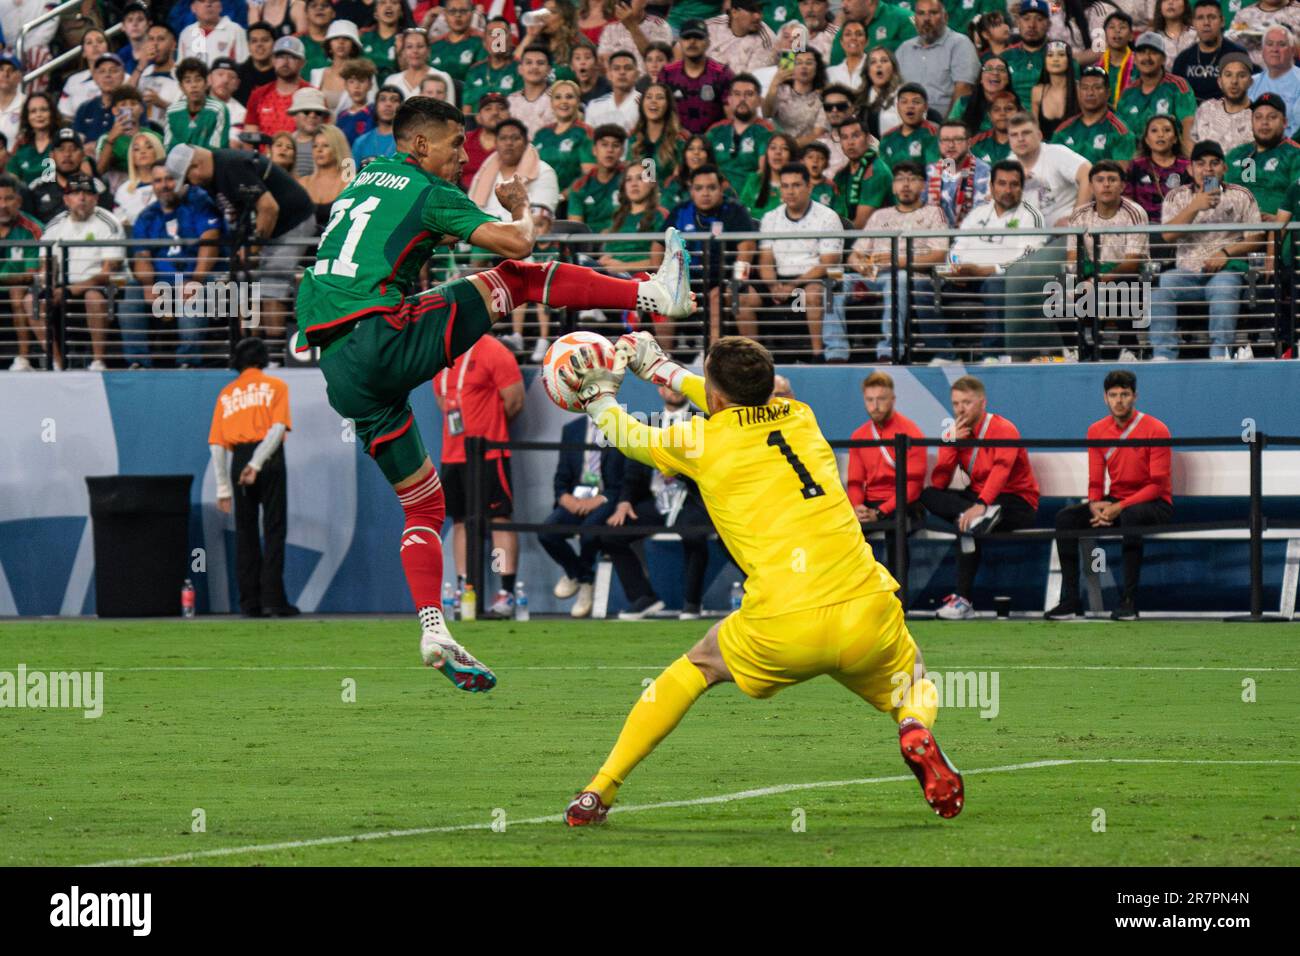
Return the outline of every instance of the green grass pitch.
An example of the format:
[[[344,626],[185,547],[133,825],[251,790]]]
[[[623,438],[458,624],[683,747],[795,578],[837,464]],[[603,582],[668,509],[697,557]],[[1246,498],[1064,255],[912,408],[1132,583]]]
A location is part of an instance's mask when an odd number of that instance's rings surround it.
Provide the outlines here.
[[[455,625],[456,636],[498,672],[500,685],[488,695],[467,695],[419,664],[414,622],[360,618],[254,622],[231,620],[20,622],[0,625],[0,671],[104,670],[104,713],[94,720],[75,710],[0,708],[0,864],[79,864],[156,859],[206,865],[725,864],[1182,865],[1300,864],[1300,678],[1297,624],[912,622],[931,671],[998,673],[998,714],[986,720],[975,707],[944,708],[934,729],[951,758],[967,775],[967,809],[952,822],[934,816],[899,758],[894,724],[825,677],[758,703],[728,685],[708,692],[664,744],[632,774],[606,827],[569,830],[556,817],[603,760],[640,688],[705,631],[698,623],[486,622]],[[355,681],[355,703],[343,700],[347,680]],[[192,832],[200,809],[206,832]]]

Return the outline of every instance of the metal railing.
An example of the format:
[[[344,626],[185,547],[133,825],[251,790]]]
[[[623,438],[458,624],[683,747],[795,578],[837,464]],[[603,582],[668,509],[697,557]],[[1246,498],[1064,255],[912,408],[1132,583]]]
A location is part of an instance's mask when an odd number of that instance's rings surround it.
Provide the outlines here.
[[[82,0],[65,0],[67,1],[47,11],[24,24],[15,43],[15,54],[20,64],[24,61],[25,44],[28,34],[37,27],[60,16],[65,12],[81,6]],[[22,77],[24,91],[34,81],[81,56],[82,45],[78,44]],[[107,38],[111,38],[124,30],[124,25],[120,22],[108,26],[103,32]]]
[[[688,234],[692,283],[701,309],[694,316],[673,321],[618,312],[554,314],[542,305],[521,306],[499,332],[549,338],[580,327],[615,335],[634,327],[652,329],[666,350],[690,360],[721,334],[741,333],[760,339],[780,362],[820,361],[907,365],[929,362],[1102,361],[1165,357],[1280,356],[1296,342],[1296,242],[1289,242],[1284,256],[1274,252],[1298,224],[1259,223],[1242,226],[1236,233],[1267,236],[1245,259],[1247,269],[1223,270],[1214,281],[1189,286],[1186,272],[1177,268],[1179,243],[1166,243],[1161,234],[1231,233],[1225,224],[1126,227],[1088,233],[1075,229],[883,232],[870,230],[820,234],[842,242],[840,255],[811,280],[783,279],[781,240],[808,240],[807,233]],[[315,259],[310,250],[279,274],[259,267],[254,275],[223,245],[205,280],[204,298],[187,313],[159,307],[126,261],[115,265],[99,296],[67,295],[70,260],[86,248],[123,247],[179,250],[195,240],[65,241],[42,253],[41,268],[32,277],[31,318],[45,329],[47,358],[56,346],[70,368],[98,359],[111,367],[154,364],[225,365],[234,342],[243,334],[262,334],[275,349],[283,345],[296,282]],[[995,240],[1032,235],[1056,244],[990,278],[954,275],[946,258],[936,266],[859,272],[855,251],[874,243],[888,249],[887,262],[912,261],[924,242],[947,242],[972,234]],[[602,269],[599,257],[612,241],[655,242],[646,234],[542,236],[533,261],[562,260]],[[1086,289],[1087,274],[1075,264],[1100,261],[1106,239],[1144,233],[1150,252],[1134,271]],[[420,283],[425,289],[490,267],[496,258],[465,244],[435,254]],[[0,364],[10,360],[26,319],[12,299],[0,296]],[[245,304],[257,299],[259,282],[270,313],[252,317],[229,305],[231,295]],[[774,242],[776,278],[760,265],[761,243]],[[0,256],[8,257],[12,246],[52,247],[54,243],[0,241]],[[289,287],[270,297],[264,290],[277,284]]]

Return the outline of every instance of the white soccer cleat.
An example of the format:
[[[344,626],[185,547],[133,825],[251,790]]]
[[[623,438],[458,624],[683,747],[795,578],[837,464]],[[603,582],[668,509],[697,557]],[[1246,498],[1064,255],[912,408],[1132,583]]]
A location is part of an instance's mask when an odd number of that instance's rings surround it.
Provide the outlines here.
[[[496,685],[496,677],[492,671],[466,651],[448,632],[440,612],[435,609],[428,609],[434,612],[432,619],[426,623],[421,637],[420,652],[426,666],[437,668],[460,689],[469,692],[487,692]]]
[[[657,313],[670,318],[685,318],[696,310],[695,296],[690,289],[690,254],[678,230],[672,226],[666,229],[664,258],[658,271],[639,287],[637,307],[639,311]]]

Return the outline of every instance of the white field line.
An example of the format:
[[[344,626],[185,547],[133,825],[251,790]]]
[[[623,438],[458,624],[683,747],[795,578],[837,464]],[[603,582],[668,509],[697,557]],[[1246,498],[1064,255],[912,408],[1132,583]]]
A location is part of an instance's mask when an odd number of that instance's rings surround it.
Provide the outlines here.
[[[1297,672],[1300,667],[1270,666],[1186,666],[1108,665],[1006,665],[980,664],[975,666],[955,665],[935,669],[942,673],[954,671],[1144,671],[1173,672]],[[137,673],[158,672],[316,672],[351,671],[427,670],[420,665],[172,665],[129,667],[98,667],[93,670],[105,672]],[[638,665],[530,665],[509,668],[505,671],[598,671],[607,670],[660,671],[666,666],[661,662],[656,664]],[[28,671],[36,669],[36,665],[28,664]]]
[[[491,822],[432,827],[423,827],[222,848],[163,856],[110,860],[85,865],[93,867],[121,867],[188,862],[249,854],[274,852],[322,846],[491,829]],[[609,813],[631,813],[654,810],[721,804],[800,791],[912,781],[916,778],[908,773],[895,775],[835,781],[784,784],[712,796],[647,804],[613,807]],[[1065,758],[1042,760],[1009,765],[963,770],[963,777],[1061,766],[1094,764],[1163,764],[1186,765],[1283,766],[1300,766],[1300,760],[1218,760],[1147,758]],[[563,823],[563,814],[551,814],[507,822],[508,827],[541,824]]]

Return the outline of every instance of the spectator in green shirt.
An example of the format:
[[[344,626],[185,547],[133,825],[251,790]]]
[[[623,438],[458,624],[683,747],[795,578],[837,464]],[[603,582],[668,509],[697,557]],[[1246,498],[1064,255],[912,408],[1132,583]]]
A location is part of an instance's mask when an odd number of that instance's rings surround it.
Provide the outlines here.
[[[508,97],[523,84],[513,54],[513,37],[509,22],[501,16],[488,20],[486,58],[472,65],[466,74],[463,86],[464,109],[468,112],[476,112],[479,100],[485,93],[496,92]]]
[[[1010,90],[1010,72],[1005,61],[1000,56],[994,55],[983,60],[981,67],[980,82],[969,96],[958,97],[954,102],[948,118],[962,120],[970,130],[976,133],[988,130],[991,126],[989,115],[991,104],[995,95],[1005,90]]]
[[[224,103],[209,94],[208,68],[200,59],[188,58],[179,64],[176,71],[182,94],[166,111],[163,144],[168,151],[175,145],[184,144],[203,146],[212,149],[225,149],[229,144],[230,125],[228,109]]]
[[[0,285],[6,288],[5,296],[18,334],[18,355],[9,368],[14,371],[25,371],[33,368],[28,356],[29,340],[33,335],[39,343],[44,340],[44,325],[33,322],[31,286],[40,270],[40,246],[30,246],[22,248],[16,246],[5,250],[5,255],[0,258]],[[44,224],[22,213],[22,185],[13,174],[3,173],[0,177],[0,241],[40,240]]]
[[[1009,47],[1000,54],[1011,72],[1012,88],[1022,104],[1027,106],[1031,101],[1032,88],[1038,81],[1045,64],[1049,10],[1046,0],[1023,0],[1019,7],[1020,42]]]
[[[456,80],[464,82],[472,65],[482,60],[487,52],[481,37],[471,31],[472,18],[475,8],[471,0],[449,0],[443,9],[448,28],[448,32],[431,45],[429,61],[431,65],[451,75]]]
[[[617,273],[655,272],[660,266],[664,249],[661,238],[665,228],[666,216],[659,203],[659,194],[657,184],[644,167],[632,166],[626,170],[619,191],[619,203],[606,232],[611,234],[630,233],[646,233],[648,239],[640,241],[632,240],[606,241],[601,245],[605,252],[598,259],[599,267]]]
[[[712,150],[708,140],[702,135],[694,135],[687,139],[681,152],[681,163],[675,175],[669,179],[661,181],[660,192],[660,202],[664,209],[669,210],[691,199],[690,182],[691,173],[695,170],[711,163]],[[723,184],[724,201],[738,202],[738,194],[728,185]]]
[[[313,70],[327,68],[330,64],[326,48],[329,28],[335,17],[335,12],[331,0],[307,0],[305,5],[307,29],[299,35],[306,54],[300,73],[305,80],[309,80]]]
[[[586,223],[592,233],[608,230],[619,202],[619,187],[624,169],[621,160],[627,138],[626,130],[615,124],[606,124],[597,128],[593,134],[595,167],[570,188],[567,218]]]
[[[1108,74],[1102,66],[1090,66],[1085,68],[1077,85],[1079,112],[1067,118],[1058,126],[1050,142],[1066,146],[1093,163],[1103,159],[1117,160],[1126,168],[1133,157],[1136,146],[1134,135],[1109,107]]]
[[[1005,90],[995,95],[989,110],[990,128],[972,138],[970,149],[972,154],[993,166],[1010,156],[1009,123],[1011,117],[1021,109],[1015,93],[1011,90]]]
[[[400,31],[409,26],[414,26],[408,9],[402,0],[375,0],[373,11],[375,25],[361,32],[362,56],[374,63],[381,80],[397,69],[396,58],[396,48]]]
[[[680,163],[685,142],[684,135],[674,104],[672,90],[664,83],[652,82],[643,91],[640,99],[638,119],[627,146],[627,159],[629,163],[649,168],[656,184],[667,182],[674,176]]]
[[[1165,71],[1166,53],[1159,36],[1152,32],[1142,34],[1134,45],[1134,54],[1137,64],[1138,80],[1121,94],[1116,112],[1122,122],[1130,129],[1145,129],[1147,118],[1152,115],[1171,115],[1180,125],[1180,132],[1184,148],[1190,151],[1193,145],[1192,126],[1198,104],[1186,81]]]
[[[868,135],[859,117],[853,116],[840,127],[840,144],[849,163],[835,176],[836,202],[834,210],[841,218],[851,221],[853,229],[863,229],[868,218],[876,209],[892,204],[892,177],[887,166],[870,148]]]
[[[729,95],[732,120],[719,122],[705,132],[711,146],[713,161],[732,188],[741,189],[751,173],[758,169],[760,159],[772,134],[770,124],[758,118],[761,86],[752,74],[740,74],[733,79]]]
[[[900,123],[894,130],[882,131],[879,150],[880,157],[890,168],[896,162],[906,159],[927,165],[940,159],[937,127],[926,119],[928,104],[928,96],[925,87],[918,83],[906,83],[899,90],[897,101]]]
[[[1265,93],[1251,103],[1253,141],[1234,148],[1226,156],[1226,182],[1246,187],[1254,195],[1264,221],[1275,221],[1279,210],[1285,203],[1288,188],[1300,178],[1300,146],[1286,137],[1287,116],[1285,103],[1277,93]]]
[[[576,181],[595,167],[590,128],[580,121],[580,95],[576,82],[561,79],[552,85],[549,94],[556,122],[540,130],[533,139],[533,144],[542,160],[554,168],[560,193],[564,196]]]
[[[52,96],[40,91],[29,93],[20,112],[19,130],[16,144],[10,144],[12,154],[8,169],[29,186],[38,179],[53,162],[50,156],[53,137],[59,121]]]
[[[841,8],[842,21],[859,20],[866,24],[868,50],[881,45],[893,52],[906,40],[915,37],[917,33],[912,16],[898,5],[887,0],[845,0]],[[843,61],[844,53],[838,34],[831,47],[830,65],[837,65]]]
[[[781,204],[780,187],[780,170],[788,164],[796,161],[802,152],[795,139],[786,133],[775,133],[771,138],[759,169],[748,178],[740,192],[740,204],[745,206],[753,218],[758,219],[769,210]]]
[[[836,195],[834,185],[824,177],[830,161],[830,149],[823,141],[815,141],[804,148],[802,162],[809,171],[812,199],[834,209],[836,205]]]

